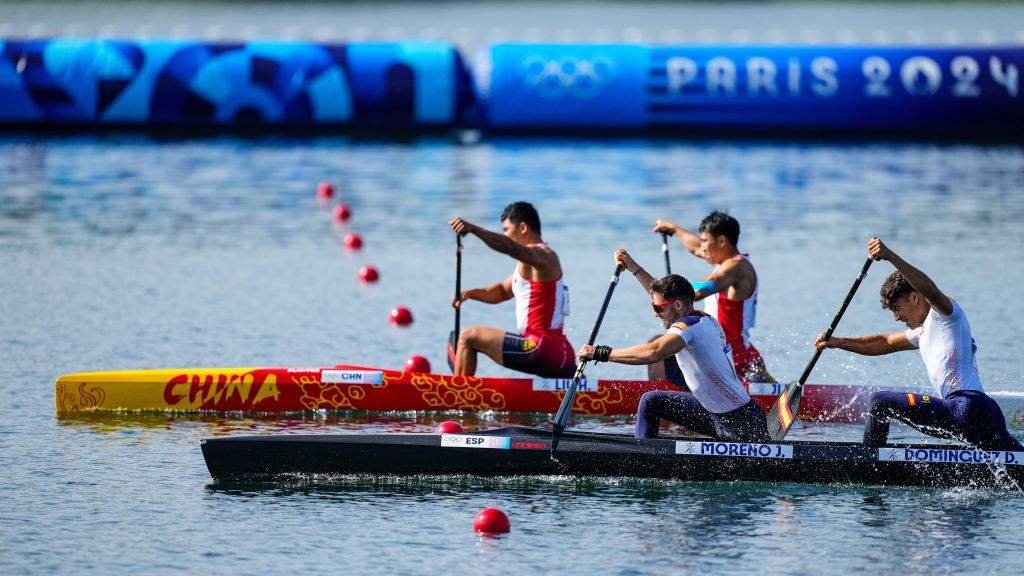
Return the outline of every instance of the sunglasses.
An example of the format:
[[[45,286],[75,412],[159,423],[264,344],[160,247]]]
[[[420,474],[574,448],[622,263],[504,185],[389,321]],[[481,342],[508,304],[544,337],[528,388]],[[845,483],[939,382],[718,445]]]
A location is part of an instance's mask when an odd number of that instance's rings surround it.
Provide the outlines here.
[[[681,297],[676,299],[671,299],[665,300],[665,302],[661,304],[651,303],[652,309],[656,314],[660,314],[671,304],[678,301],[682,301]]]

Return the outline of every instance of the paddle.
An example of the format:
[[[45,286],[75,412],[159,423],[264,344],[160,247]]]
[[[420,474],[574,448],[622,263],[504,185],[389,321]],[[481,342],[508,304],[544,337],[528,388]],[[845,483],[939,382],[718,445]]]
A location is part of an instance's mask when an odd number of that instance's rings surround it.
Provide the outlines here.
[[[669,234],[665,233],[661,233],[662,237],[662,249],[664,256],[665,263],[666,275],[670,275],[671,273],[669,250],[668,242]]]
[[[551,449],[553,453],[558,445],[562,433],[566,428],[579,383],[583,376],[587,360],[582,360],[579,365],[557,411],[554,419],[552,433],[553,437]],[[623,269],[623,266],[616,266],[613,277],[610,282],[601,308],[595,324],[588,340],[588,345],[593,345],[595,341],[613,293]]]
[[[685,384],[685,379],[678,367],[678,363],[674,357],[669,357],[662,361],[664,368],[664,377],[674,384],[681,387],[685,391],[690,391]],[[662,232],[662,250],[664,255],[666,275],[671,275],[668,238],[673,234]]]
[[[768,433],[772,440],[778,441],[784,439],[797,415],[804,385],[824,348],[817,350],[805,368],[798,381],[789,383],[782,392],[768,415]],[[825,340],[830,338],[864,278],[873,260],[869,257],[865,262],[860,273],[854,282],[840,308],[824,335]]]
[[[450,334],[448,345],[448,365],[454,373],[457,344],[460,332],[460,322],[461,302],[454,310],[454,329]],[[458,301],[461,296],[461,272],[462,248],[461,235],[456,234],[457,243],[456,258],[455,300]]]

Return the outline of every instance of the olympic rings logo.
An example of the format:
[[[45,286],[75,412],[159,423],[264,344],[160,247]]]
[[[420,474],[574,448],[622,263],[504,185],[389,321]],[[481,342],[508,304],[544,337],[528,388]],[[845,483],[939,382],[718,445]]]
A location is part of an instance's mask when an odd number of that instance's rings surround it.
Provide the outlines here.
[[[535,89],[538,95],[545,99],[554,100],[570,97],[577,99],[591,99],[600,94],[604,87],[614,81],[617,74],[616,66],[611,59],[604,57],[597,57],[589,60],[572,57],[565,57],[557,59],[548,59],[541,56],[532,56],[523,60],[521,65],[523,82]]]

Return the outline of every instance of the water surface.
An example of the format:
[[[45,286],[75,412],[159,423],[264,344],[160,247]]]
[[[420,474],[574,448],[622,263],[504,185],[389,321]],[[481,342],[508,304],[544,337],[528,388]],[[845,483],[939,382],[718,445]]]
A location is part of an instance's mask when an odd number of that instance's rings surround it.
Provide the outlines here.
[[[158,139],[120,134],[106,137],[0,137],[0,416],[0,573],[427,573],[748,573],[754,570],[803,574],[831,571],[918,574],[1016,571],[1024,560],[1019,532],[1024,503],[1021,492],[581,479],[321,478],[277,486],[212,486],[198,447],[202,437],[241,433],[426,431],[448,416],[299,415],[283,418],[173,417],[161,414],[54,418],[52,380],[63,372],[104,369],[214,365],[324,365],[347,362],[394,367],[416,352],[443,369],[454,275],[454,241],[444,222],[455,214],[492,227],[505,204],[524,198],[540,207],[545,238],[559,251],[573,295],[567,334],[578,345],[589,332],[611,273],[613,248],[624,246],[654,272],[662,268],[659,239],[648,231],[655,218],[668,217],[694,227],[711,208],[729,209],[742,223],[741,247],[759,268],[762,297],[753,339],[778,379],[795,379],[812,353],[808,345],[827,324],[864,260],[867,236],[877,233],[962,304],[974,328],[982,377],[988,390],[1024,393],[1019,355],[1024,309],[1012,290],[1024,282],[1023,149],[1019,146],[841,143],[496,140],[468,147],[437,138],[402,143],[325,139]],[[928,384],[923,365],[913,352],[873,360],[828,350],[813,374],[812,381],[879,384],[897,389]],[[615,346],[645,339],[659,329],[637,284],[625,277],[612,301],[599,341]],[[876,263],[837,332],[847,335],[900,329],[878,305],[877,289],[890,267]],[[464,255],[464,287],[494,282],[511,272],[512,262],[469,238]],[[316,181],[332,180],[355,213],[348,227],[336,227],[312,193]],[[469,529],[474,514],[488,504],[506,509],[514,531],[498,539],[479,539]],[[467,305],[462,323],[512,327],[512,305]],[[857,439],[858,426],[801,427],[795,437]],[[697,279],[710,268],[673,246],[673,270]],[[417,322],[405,331],[387,325],[387,312],[396,303],[411,306]],[[472,428],[541,421],[537,418],[488,415],[464,420]],[[585,430],[628,431],[630,418],[580,420]],[[379,266],[383,280],[373,287],[359,286],[354,273],[365,262]],[[588,371],[594,377],[638,376],[636,368],[599,364]],[[340,238],[353,229],[365,237],[363,252],[344,252]],[[916,433],[899,428],[893,438],[920,439]],[[485,374],[510,374],[482,361]]]

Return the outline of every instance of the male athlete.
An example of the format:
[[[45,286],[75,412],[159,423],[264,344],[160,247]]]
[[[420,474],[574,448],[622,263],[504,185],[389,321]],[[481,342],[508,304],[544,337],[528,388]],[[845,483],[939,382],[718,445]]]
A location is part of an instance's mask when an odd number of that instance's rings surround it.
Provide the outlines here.
[[[573,348],[563,333],[564,318],[568,313],[568,289],[562,282],[563,273],[558,256],[541,238],[541,225],[538,213],[528,202],[515,202],[505,208],[500,219],[503,234],[495,233],[457,217],[448,223],[459,235],[474,234],[493,250],[510,256],[519,262],[513,274],[501,282],[485,287],[463,291],[452,304],[455,308],[468,299],[493,304],[515,299],[516,323],[517,332],[507,332],[497,328],[474,326],[463,330],[459,336],[454,364],[454,375],[475,375],[478,353],[482,352],[499,364],[515,370],[545,377],[571,378],[576,370]]]
[[[930,278],[895,254],[877,237],[868,240],[868,253],[873,259],[890,261],[896,269],[884,282],[880,290],[882,307],[891,311],[895,319],[906,324],[907,331],[850,338],[833,337],[826,340],[820,335],[815,344],[817,348],[837,348],[864,355],[880,355],[918,348],[937,396],[898,392],[877,392],[872,395],[864,433],[864,444],[872,447],[883,446],[887,442],[891,418],[896,418],[931,436],[954,439],[988,450],[1023,450],[1021,444],[1008,433],[1003,414],[997,403],[984,393],[975,358],[976,347],[968,319],[959,305],[939,290]]]
[[[694,293],[692,286],[684,277],[672,274],[656,280],[632,259],[624,249],[615,252],[615,262],[633,274],[650,296],[654,314],[668,332],[653,341],[623,348],[585,345],[578,351],[579,358],[636,365],[660,362],[674,354],[691,392],[651,391],[642,395],[638,409],[635,433],[638,438],[657,438],[661,419],[668,419],[698,433],[722,440],[749,442],[769,442],[766,417],[760,406],[751,400],[737,376],[729,352],[729,345],[719,323],[710,315],[693,309]]]
[[[749,382],[776,382],[769,373],[759,352],[750,342],[749,331],[755,324],[758,282],[756,272],[747,255],[740,253],[737,247],[741,227],[735,218],[721,211],[713,211],[700,222],[699,235],[666,220],[656,220],[653,231],[676,236],[690,253],[715,265],[714,269],[704,280],[693,284],[696,300],[704,300],[704,311],[716,319],[723,329],[732,351],[732,360],[740,378]],[[648,372],[651,379],[665,378],[661,365],[656,365]],[[666,362],[664,370],[668,374],[673,374],[675,368]]]

